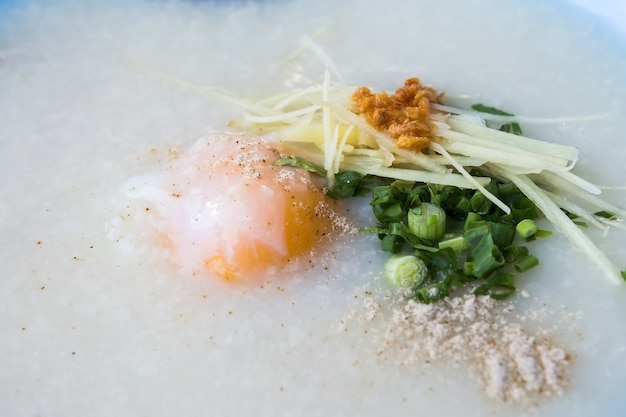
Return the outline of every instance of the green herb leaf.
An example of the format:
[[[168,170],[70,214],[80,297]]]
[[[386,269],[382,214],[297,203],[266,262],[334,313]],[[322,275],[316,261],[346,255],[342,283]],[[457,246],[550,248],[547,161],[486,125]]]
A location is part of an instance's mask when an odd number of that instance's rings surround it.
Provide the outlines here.
[[[513,116],[515,115],[501,110],[494,107],[488,106],[481,104],[475,104],[470,107],[476,111],[489,114],[505,116]],[[512,123],[507,123],[500,126],[500,130],[517,135],[522,135],[522,131],[521,127],[518,123],[514,122]]]
[[[327,171],[321,166],[313,163],[303,158],[294,155],[282,157],[273,163],[277,166],[286,166],[300,168],[304,169],[309,172],[314,173],[320,176],[324,177],[327,175]]]
[[[479,112],[496,115],[507,116],[513,116],[515,115],[501,110],[494,107],[485,105],[480,103],[471,106],[472,109]]]
[[[611,220],[617,220],[618,218],[615,214],[605,211],[601,211],[594,213],[595,216]]]

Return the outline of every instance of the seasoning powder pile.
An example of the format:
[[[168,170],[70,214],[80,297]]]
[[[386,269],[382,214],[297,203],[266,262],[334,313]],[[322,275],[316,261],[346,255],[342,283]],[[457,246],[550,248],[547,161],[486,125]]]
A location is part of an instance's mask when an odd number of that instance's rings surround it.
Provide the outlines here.
[[[468,295],[449,298],[430,304],[423,304],[410,299],[395,306],[389,311],[383,311],[381,303],[371,296],[365,298],[361,309],[352,311],[342,323],[344,330],[351,319],[367,322],[383,319],[382,337],[377,352],[379,357],[397,360],[398,364],[417,366],[433,362],[442,362],[457,367],[468,369],[481,383],[485,393],[493,401],[511,403],[531,403],[540,396],[560,395],[569,384],[568,367],[571,363],[572,355],[554,343],[547,330],[539,330],[533,335],[511,320],[512,307],[504,308],[488,296]]]

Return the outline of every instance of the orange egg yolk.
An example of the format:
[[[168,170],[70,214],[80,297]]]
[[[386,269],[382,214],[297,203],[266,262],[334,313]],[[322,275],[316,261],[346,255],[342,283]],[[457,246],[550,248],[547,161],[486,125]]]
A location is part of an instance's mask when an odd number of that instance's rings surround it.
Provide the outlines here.
[[[252,233],[239,240],[232,248],[233,256],[228,258],[221,254],[213,255],[205,259],[205,266],[209,273],[214,274],[226,280],[238,280],[258,276],[269,270],[279,269],[309,253],[333,228],[330,218],[327,214],[329,206],[327,199],[320,191],[313,188],[309,185],[288,190],[282,189],[282,185],[275,185],[277,189],[274,198],[273,207],[268,208],[282,214],[283,224],[266,224],[267,229],[274,230],[276,234],[272,240],[283,241],[285,246],[284,250],[277,249],[274,243],[255,238]],[[279,168],[283,170],[288,168]]]

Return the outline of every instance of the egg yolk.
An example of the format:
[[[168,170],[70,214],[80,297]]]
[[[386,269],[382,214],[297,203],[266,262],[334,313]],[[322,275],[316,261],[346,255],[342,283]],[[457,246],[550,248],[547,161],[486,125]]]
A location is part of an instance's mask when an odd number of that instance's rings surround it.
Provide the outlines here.
[[[252,230],[248,233],[243,233],[238,240],[231,248],[232,256],[228,257],[221,254],[215,254],[205,259],[205,266],[208,272],[216,275],[226,280],[234,280],[261,275],[265,271],[281,268],[307,254],[333,229],[329,218],[325,213],[329,207],[325,197],[320,191],[308,186],[304,187],[300,186],[290,190],[277,187],[272,206],[266,209],[277,211],[282,217],[282,221],[278,224],[266,223],[265,227],[274,234],[270,241],[256,238]],[[255,219],[262,222],[262,214]],[[276,242],[285,242],[277,247]],[[282,171],[290,168],[276,168]]]

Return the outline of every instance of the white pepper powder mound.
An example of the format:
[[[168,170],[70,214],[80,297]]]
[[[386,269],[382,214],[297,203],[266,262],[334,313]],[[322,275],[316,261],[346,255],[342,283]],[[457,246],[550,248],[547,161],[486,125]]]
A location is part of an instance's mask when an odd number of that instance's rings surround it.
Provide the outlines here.
[[[390,295],[385,295],[381,301],[371,294],[363,300],[361,308],[351,312],[341,323],[344,331],[352,319],[362,323],[378,321],[382,324],[381,337],[374,341],[377,345],[377,357],[392,361],[397,365],[423,366],[437,362],[469,370],[470,377],[478,381],[487,397],[497,402],[516,404],[535,404],[541,397],[560,396],[570,383],[568,370],[574,356],[556,343],[548,330],[540,329],[531,332],[522,327],[517,321],[527,322],[533,314],[513,317],[513,308],[486,296],[466,295],[448,298],[432,304],[423,304],[407,298],[397,304]],[[386,310],[385,305],[393,306]]]

